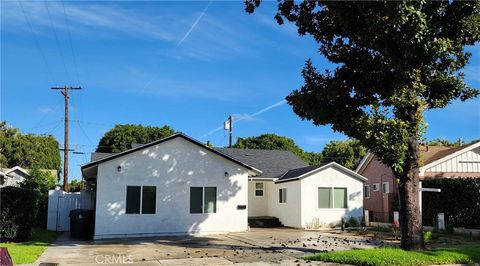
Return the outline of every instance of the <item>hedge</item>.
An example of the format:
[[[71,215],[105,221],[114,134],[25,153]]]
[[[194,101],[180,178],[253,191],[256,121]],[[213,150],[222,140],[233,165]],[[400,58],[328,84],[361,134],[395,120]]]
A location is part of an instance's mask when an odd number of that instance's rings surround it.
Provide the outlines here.
[[[480,178],[444,178],[442,179],[435,179],[422,181],[422,186],[430,188],[440,188],[442,192],[438,193],[430,192],[422,193],[422,208],[424,225],[435,225],[437,213],[445,213],[446,224],[452,225],[455,227],[476,228],[480,228]]]
[[[35,222],[35,213],[37,201],[37,194],[30,190],[22,188],[9,186],[7,187],[0,188],[1,204],[0,217],[1,215],[0,232],[0,238],[2,242],[13,241],[17,242],[28,241],[30,238],[32,233],[32,229]]]

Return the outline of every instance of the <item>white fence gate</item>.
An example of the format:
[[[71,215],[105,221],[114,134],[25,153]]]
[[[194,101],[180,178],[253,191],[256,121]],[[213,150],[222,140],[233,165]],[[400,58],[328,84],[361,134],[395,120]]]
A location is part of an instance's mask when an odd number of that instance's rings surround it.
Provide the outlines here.
[[[93,209],[94,198],[94,192],[65,192],[61,190],[49,190],[48,206],[48,210],[47,229],[53,231],[70,231],[70,223],[69,214],[71,210],[78,209]]]

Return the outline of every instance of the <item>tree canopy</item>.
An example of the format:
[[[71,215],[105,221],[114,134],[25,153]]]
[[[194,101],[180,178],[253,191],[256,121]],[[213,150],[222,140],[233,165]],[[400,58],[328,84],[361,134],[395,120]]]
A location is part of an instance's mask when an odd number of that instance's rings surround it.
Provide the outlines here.
[[[111,152],[115,153],[124,151],[130,149],[132,143],[144,144],[170,136],[176,133],[176,131],[170,127],[166,125],[162,127],[150,126],[137,125],[131,124],[125,124],[123,125],[115,125],[115,127],[104,134],[104,135],[100,140],[96,150],[98,152]]]
[[[361,159],[365,156],[367,151],[365,147],[362,146],[358,140],[349,139],[344,141],[332,141],[326,144],[322,152],[323,158],[323,162],[329,162],[334,161],[350,169],[354,170],[358,165]]]
[[[24,168],[29,168],[36,167],[42,169],[60,169],[61,160],[59,150],[59,142],[52,136],[40,136],[32,134],[23,135],[17,128],[9,127],[6,122],[2,121],[0,124],[0,162],[3,167],[9,167],[20,166]]]
[[[284,136],[280,136],[275,134],[262,134],[262,135],[250,137],[242,138],[238,138],[236,143],[235,143],[232,148],[253,149],[280,150],[286,150],[290,151],[299,157],[307,163],[311,165],[316,165],[320,164],[322,160],[322,156],[320,153],[310,152],[306,152],[295,143],[293,139]]]
[[[465,46],[477,44],[480,37],[480,1],[408,1],[358,2],[314,1],[306,0],[297,2],[280,0],[275,18],[279,24],[289,21],[295,24],[300,35],[311,35],[318,44],[319,52],[335,65],[334,69],[319,71],[312,60],[308,59],[302,71],[304,85],[293,91],[286,99],[300,119],[312,121],[316,125],[331,125],[333,130],[342,132],[348,136],[357,139],[386,165],[391,167],[399,181],[401,241],[402,249],[423,249],[422,226],[418,201],[419,141],[425,130],[423,112],[428,109],[442,108],[457,99],[464,101],[477,96],[480,92],[464,82],[464,75],[461,71],[469,61],[471,54],[465,50]],[[253,12],[260,4],[261,0],[246,0],[246,12]]]

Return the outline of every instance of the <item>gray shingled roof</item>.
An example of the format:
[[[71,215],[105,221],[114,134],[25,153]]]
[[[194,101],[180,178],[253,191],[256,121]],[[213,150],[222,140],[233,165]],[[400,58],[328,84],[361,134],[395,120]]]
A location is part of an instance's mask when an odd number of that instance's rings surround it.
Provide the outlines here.
[[[259,177],[266,178],[275,178],[281,176],[291,169],[294,169],[308,166],[305,162],[291,152],[290,151],[274,150],[246,149],[228,148],[213,148],[235,159],[258,169],[264,173]]]
[[[313,166],[309,166],[293,169],[289,170],[283,175],[279,177],[277,181],[280,181],[289,179],[296,178],[304,174],[308,173],[325,165],[326,164],[320,164],[322,165]]]

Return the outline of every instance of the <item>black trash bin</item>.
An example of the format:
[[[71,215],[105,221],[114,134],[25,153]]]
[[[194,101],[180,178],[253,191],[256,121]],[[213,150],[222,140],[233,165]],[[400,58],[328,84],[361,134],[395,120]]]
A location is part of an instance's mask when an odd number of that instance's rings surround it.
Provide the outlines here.
[[[82,239],[93,239],[93,230],[94,214],[93,210],[81,209],[70,210],[69,216],[70,218],[70,234],[71,238]]]

